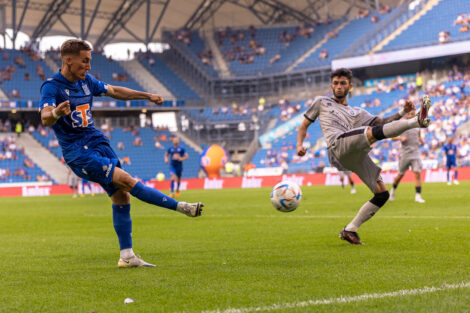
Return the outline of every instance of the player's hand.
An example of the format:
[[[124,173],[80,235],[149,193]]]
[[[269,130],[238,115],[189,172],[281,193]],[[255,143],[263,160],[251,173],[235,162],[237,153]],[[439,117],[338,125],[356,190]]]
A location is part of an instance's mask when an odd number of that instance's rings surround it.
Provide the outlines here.
[[[306,149],[307,151],[306,147],[302,146],[297,146],[297,152],[298,156],[304,156],[306,153]]]
[[[405,100],[404,109],[405,112],[407,113],[411,111],[416,109],[415,105],[414,104],[411,100]]]
[[[61,103],[54,109],[56,114],[59,116],[66,116],[70,114],[71,114],[70,103],[70,102],[71,101],[67,100]]]
[[[149,102],[150,101],[158,105],[162,105],[163,103],[163,97],[161,95],[151,94],[149,98]]]

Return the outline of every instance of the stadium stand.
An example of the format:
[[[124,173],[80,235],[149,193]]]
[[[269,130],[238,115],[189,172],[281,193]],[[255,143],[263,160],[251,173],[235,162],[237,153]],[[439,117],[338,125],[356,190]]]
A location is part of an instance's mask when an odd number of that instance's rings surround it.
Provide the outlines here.
[[[0,182],[5,183],[19,183],[40,181],[41,182],[52,181],[51,179],[32,159],[25,155],[24,150],[16,145],[16,138],[13,136],[4,136],[0,142]]]
[[[184,100],[196,100],[200,99],[199,95],[190,87],[170,68],[163,62],[157,54],[145,53],[135,54],[141,64],[150,72],[174,95],[179,99]]]
[[[470,39],[470,35],[468,25],[468,18],[469,10],[468,1],[464,0],[441,0],[438,4],[403,32],[385,46],[383,49],[385,51],[401,49],[408,47],[419,46],[426,44],[434,44],[443,43],[456,40]]]
[[[41,84],[45,79],[46,77],[50,77],[52,73],[45,63],[40,58],[37,54],[29,50],[21,50],[4,49],[0,51],[0,87],[9,98],[14,100],[18,100],[26,106],[26,101],[37,100]]]
[[[219,77],[218,72],[214,68],[212,58],[212,52],[207,46],[204,40],[200,36],[198,31],[190,31],[185,29],[181,29],[171,33],[167,32],[164,36],[172,36],[176,39],[175,44],[177,44],[182,52],[186,54],[196,62],[201,64],[208,74],[212,77]]]
[[[352,21],[336,33],[329,34],[329,39],[312,54],[294,68],[296,70],[319,67],[329,66],[331,62],[335,57],[340,55],[352,45],[353,45],[355,38],[359,38],[371,29],[374,24],[371,19],[375,17],[380,18],[378,19],[384,18],[384,14],[374,12],[364,17],[358,17]]]

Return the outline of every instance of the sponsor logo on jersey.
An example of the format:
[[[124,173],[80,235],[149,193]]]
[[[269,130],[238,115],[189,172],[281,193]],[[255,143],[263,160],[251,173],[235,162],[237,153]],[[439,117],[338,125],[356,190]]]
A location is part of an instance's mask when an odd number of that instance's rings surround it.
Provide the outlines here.
[[[86,84],[82,84],[82,88],[85,94],[86,95],[90,95],[90,91],[87,85]]]

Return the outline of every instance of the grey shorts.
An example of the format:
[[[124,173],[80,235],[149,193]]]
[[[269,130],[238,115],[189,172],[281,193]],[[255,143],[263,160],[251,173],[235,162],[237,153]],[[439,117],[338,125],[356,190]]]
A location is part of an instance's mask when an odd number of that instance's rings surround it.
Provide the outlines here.
[[[399,163],[398,170],[399,168],[399,174],[403,175],[410,167],[413,172],[421,172],[422,168],[422,164],[420,159],[416,159],[400,158]]]
[[[367,127],[359,127],[346,132],[337,137],[332,146],[328,148],[330,162],[333,166],[337,167],[339,171],[351,171],[357,174],[361,180],[365,183],[370,190],[375,194],[376,185],[378,181],[383,181],[380,175],[381,168],[374,163],[368,154],[371,150],[369,141],[366,136],[366,131]]]

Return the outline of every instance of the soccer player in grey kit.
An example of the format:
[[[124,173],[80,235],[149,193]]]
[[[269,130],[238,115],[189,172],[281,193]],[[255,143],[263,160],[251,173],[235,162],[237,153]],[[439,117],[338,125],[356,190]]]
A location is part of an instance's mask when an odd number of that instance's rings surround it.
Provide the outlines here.
[[[393,201],[395,197],[395,193],[399,183],[407,170],[411,167],[411,169],[414,173],[416,182],[415,188],[416,192],[415,197],[415,202],[422,203],[426,202],[421,196],[421,189],[422,185],[421,180],[421,176],[422,164],[420,154],[420,145],[424,145],[424,142],[420,135],[419,129],[416,128],[410,129],[404,132],[401,136],[393,138],[392,140],[401,140],[401,148],[399,162],[399,174],[394,178],[393,187],[390,193],[390,200]],[[415,110],[406,113],[406,118],[409,119],[414,118],[415,114]]]
[[[389,198],[389,193],[380,175],[381,169],[371,159],[368,154],[371,149],[370,146],[375,142],[387,138],[392,138],[398,136],[409,129],[427,127],[430,122],[428,115],[431,103],[428,96],[423,97],[420,110],[414,118],[405,120],[399,120],[402,116],[415,109],[415,105],[408,99],[400,112],[385,118],[374,116],[360,108],[347,106],[347,96],[352,86],[352,72],[348,69],[340,68],[331,73],[331,86],[334,97],[330,98],[324,96],[316,97],[313,103],[304,115],[304,120],[299,128],[297,138],[297,154],[301,156],[305,155],[307,149],[303,145],[309,125],[318,119],[324,136],[326,140],[330,163],[341,171],[349,170],[357,174],[375,196],[364,204],[353,219],[340,233],[340,238],[352,244],[362,244],[357,233],[358,228],[375,214],[386,202]]]

